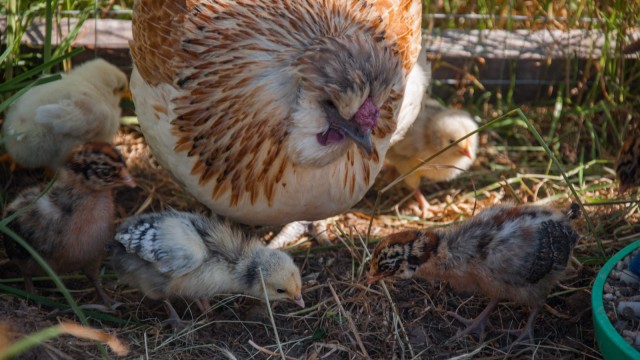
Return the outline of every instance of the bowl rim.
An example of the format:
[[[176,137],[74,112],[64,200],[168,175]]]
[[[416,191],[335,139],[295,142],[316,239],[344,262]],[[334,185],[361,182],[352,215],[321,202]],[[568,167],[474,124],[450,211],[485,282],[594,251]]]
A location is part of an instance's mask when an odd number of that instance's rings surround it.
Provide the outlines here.
[[[595,325],[600,327],[605,334],[613,334],[614,336],[608,335],[609,339],[625,354],[632,358],[638,355],[638,351],[624,340],[624,338],[616,330],[607,316],[604,308],[603,297],[604,285],[611,271],[618,262],[637,248],[640,247],[640,240],[636,240],[619,251],[612,257],[608,260],[598,273],[593,286],[592,295],[592,309]]]

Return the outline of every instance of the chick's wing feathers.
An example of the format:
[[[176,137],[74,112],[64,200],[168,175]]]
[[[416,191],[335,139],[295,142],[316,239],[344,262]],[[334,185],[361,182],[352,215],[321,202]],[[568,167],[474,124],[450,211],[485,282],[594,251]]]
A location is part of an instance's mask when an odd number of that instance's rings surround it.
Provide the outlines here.
[[[104,126],[103,121],[94,121],[88,122],[87,119],[108,119],[112,118],[113,110],[106,104],[96,101],[89,96],[83,94],[82,96],[77,96],[72,99],[66,99],[54,104],[50,104],[39,106],[36,110],[35,119],[36,123],[49,125],[54,133],[64,135],[86,138],[91,138],[99,133]]]
[[[128,253],[136,254],[140,258],[153,264],[157,270],[163,273],[170,273],[176,277],[190,272],[201,265],[207,256],[208,250],[202,239],[204,234],[201,220],[191,214],[177,213],[159,213],[149,214],[134,218],[122,224],[114,239],[123,245]]]
[[[466,262],[480,264],[480,268],[506,283],[521,286],[533,285],[550,274],[563,271],[578,237],[564,214],[554,211],[531,206],[497,205],[483,211],[470,220],[462,224],[457,231],[451,233],[449,247],[452,259],[449,266],[454,267]]]
[[[528,266],[528,273],[524,278],[528,283],[535,284],[553,271],[558,272],[564,270],[568,261],[573,248],[577,242],[578,236],[567,223],[550,220],[542,222],[537,235],[539,240],[537,248],[532,253],[532,260]]]

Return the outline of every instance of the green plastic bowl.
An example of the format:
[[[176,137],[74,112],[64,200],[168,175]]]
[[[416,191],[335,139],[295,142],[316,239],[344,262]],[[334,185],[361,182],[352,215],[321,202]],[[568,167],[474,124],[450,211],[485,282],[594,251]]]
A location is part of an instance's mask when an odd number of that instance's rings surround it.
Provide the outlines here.
[[[635,360],[640,359],[640,353],[633,346],[629,345],[613,326],[607,316],[603,302],[603,295],[604,285],[611,271],[617,263],[634,250],[640,246],[640,241],[636,241],[621,250],[605,263],[604,267],[598,273],[593,287],[592,296],[592,308],[596,339],[599,347],[604,359],[609,360]]]

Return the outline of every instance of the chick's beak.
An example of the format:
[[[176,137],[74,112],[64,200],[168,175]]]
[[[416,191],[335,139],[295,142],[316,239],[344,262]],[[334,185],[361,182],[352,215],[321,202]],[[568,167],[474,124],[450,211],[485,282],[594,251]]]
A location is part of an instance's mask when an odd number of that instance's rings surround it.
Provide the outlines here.
[[[297,294],[290,300],[302,308],[305,308],[305,304],[303,299],[301,295],[302,294]]]
[[[122,93],[122,99],[129,101],[132,101],[132,94],[129,88],[127,87]]]
[[[464,146],[460,148],[459,149],[460,153],[465,156],[469,158],[469,159],[473,159],[473,155],[471,151],[471,147],[469,142],[467,141],[465,141]]]
[[[121,183],[131,188],[135,188],[137,185],[135,181],[129,172],[125,169],[123,169],[120,174]]]
[[[374,283],[385,277],[381,274],[375,274],[369,273],[367,276],[367,284],[369,285]]]

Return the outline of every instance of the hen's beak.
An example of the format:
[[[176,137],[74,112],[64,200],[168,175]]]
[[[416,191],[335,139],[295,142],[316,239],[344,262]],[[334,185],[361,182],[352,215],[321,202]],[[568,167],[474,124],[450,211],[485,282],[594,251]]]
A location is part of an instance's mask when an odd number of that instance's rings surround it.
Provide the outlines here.
[[[302,294],[297,294],[290,300],[302,308],[305,308],[305,304],[303,299],[301,295]]]
[[[364,132],[356,126],[353,127],[357,128],[353,130],[346,127],[339,129],[347,136],[353,140],[359,148],[360,147],[367,155],[371,155],[373,148],[372,138],[371,135],[371,131]]]
[[[324,108],[330,127],[337,130],[354,141],[357,146],[367,153],[367,155],[371,155],[373,148],[372,136],[371,135],[371,130],[365,130],[354,121],[347,120],[341,116],[337,109],[331,106],[324,106]]]
[[[465,140],[464,147],[459,148],[460,153],[465,156],[469,158],[469,159],[473,159],[473,155],[471,151],[471,147],[469,142]]]

